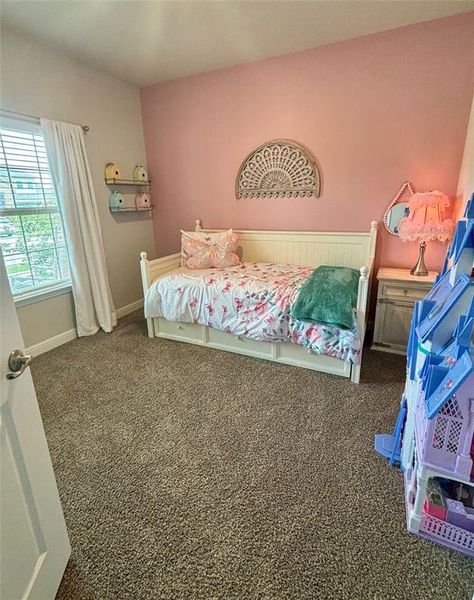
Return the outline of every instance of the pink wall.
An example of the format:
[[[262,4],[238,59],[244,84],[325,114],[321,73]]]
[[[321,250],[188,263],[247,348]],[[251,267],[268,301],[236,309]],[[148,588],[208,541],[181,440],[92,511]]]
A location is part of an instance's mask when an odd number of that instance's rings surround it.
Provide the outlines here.
[[[256,229],[367,231],[371,219],[381,220],[386,206],[403,181],[408,179],[421,191],[437,188],[455,197],[474,84],[474,12],[460,16],[434,21],[254,63],[175,80],[142,88],[141,95],[148,167],[153,180],[154,224],[157,256],[179,250],[179,228],[192,228],[196,218],[201,218],[205,226]],[[235,176],[242,160],[253,148],[272,138],[289,138],[304,144],[314,153],[322,169],[323,195],[317,199],[234,199]],[[377,261],[387,266],[412,266],[417,254],[416,244],[404,244],[382,230]],[[441,244],[429,244],[426,260],[430,268],[439,268],[445,249]]]

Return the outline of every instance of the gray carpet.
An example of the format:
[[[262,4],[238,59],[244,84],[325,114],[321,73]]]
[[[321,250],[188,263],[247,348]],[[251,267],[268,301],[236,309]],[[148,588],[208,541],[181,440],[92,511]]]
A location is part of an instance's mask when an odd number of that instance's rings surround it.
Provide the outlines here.
[[[137,313],[121,322],[115,332],[72,342],[38,358],[32,369],[73,549],[72,556],[58,594],[58,599],[269,600],[468,599],[474,588],[474,566],[470,559],[405,533],[401,472],[389,468],[372,450],[373,434],[392,428],[404,378],[404,358],[367,351],[359,387],[340,378],[175,342],[145,338],[144,322]]]

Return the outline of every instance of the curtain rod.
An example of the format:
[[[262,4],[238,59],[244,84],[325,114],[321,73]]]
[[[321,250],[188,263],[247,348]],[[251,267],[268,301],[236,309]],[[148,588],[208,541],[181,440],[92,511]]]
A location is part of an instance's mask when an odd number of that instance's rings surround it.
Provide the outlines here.
[[[40,117],[37,117],[37,116],[10,110],[6,109],[1,109],[2,114],[3,113],[9,113],[9,114],[36,120],[40,122]],[[91,128],[87,125],[84,125],[76,123],[72,123],[70,124],[78,125],[82,128],[84,132],[88,132]]]

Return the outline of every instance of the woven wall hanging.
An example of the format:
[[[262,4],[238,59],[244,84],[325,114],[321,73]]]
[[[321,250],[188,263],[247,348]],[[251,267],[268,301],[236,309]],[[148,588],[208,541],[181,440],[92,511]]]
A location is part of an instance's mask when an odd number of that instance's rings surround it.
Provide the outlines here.
[[[242,198],[313,197],[320,197],[321,177],[315,160],[307,149],[292,140],[272,140],[260,146],[249,154],[242,163],[236,178],[236,199]]]

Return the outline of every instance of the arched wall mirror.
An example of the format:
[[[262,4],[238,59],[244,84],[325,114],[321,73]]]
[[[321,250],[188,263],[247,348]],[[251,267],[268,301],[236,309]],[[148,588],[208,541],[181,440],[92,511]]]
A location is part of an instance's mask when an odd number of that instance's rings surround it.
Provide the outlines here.
[[[401,220],[408,215],[409,211],[408,204],[408,199],[414,192],[414,188],[409,182],[405,182],[387,208],[384,214],[384,224],[387,230],[393,235],[398,236],[398,226]]]

